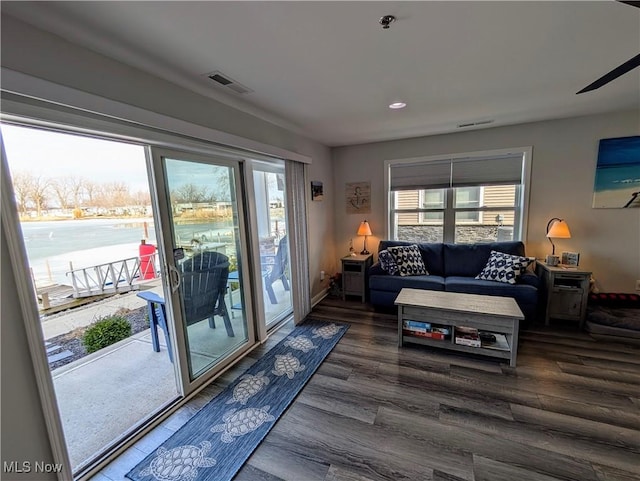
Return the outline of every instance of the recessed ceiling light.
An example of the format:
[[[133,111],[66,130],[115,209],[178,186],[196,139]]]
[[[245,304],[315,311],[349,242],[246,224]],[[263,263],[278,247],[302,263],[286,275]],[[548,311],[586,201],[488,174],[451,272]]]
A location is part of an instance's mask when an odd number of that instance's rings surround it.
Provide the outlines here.
[[[389,106],[390,109],[402,109],[402,108],[406,107],[407,104],[404,102],[394,102],[395,103],[391,103]]]

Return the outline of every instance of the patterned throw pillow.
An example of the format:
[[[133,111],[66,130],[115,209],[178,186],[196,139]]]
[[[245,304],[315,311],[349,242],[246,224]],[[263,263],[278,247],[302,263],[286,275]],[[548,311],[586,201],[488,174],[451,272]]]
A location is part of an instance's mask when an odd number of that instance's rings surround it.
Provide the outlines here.
[[[522,256],[512,255],[492,250],[489,258],[484,268],[475,278],[478,279],[487,280],[512,284],[516,284],[517,279],[535,259]]]
[[[393,257],[397,265],[400,276],[429,275],[419,250],[418,246],[414,244],[409,246],[401,246],[389,247],[388,250]]]
[[[399,271],[398,267],[394,258],[388,250],[381,250],[378,254],[380,265],[382,269],[391,275],[397,275]]]

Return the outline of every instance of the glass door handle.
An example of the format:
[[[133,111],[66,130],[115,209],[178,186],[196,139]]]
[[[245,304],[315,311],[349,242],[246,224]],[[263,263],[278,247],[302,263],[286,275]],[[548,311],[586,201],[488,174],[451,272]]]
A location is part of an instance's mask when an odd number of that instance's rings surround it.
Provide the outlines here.
[[[168,266],[169,272],[169,277],[171,289],[174,294],[180,287],[181,279],[180,272],[174,266],[170,265]]]

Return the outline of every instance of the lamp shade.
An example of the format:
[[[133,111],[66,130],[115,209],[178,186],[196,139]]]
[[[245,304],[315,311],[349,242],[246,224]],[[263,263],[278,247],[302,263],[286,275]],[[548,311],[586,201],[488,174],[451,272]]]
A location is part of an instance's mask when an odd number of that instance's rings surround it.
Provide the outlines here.
[[[549,228],[547,232],[546,237],[551,238],[571,238],[571,234],[568,226],[566,222],[561,219],[556,219]]]
[[[361,222],[357,231],[357,235],[364,236],[368,236],[372,235],[372,233],[368,222],[366,220]]]

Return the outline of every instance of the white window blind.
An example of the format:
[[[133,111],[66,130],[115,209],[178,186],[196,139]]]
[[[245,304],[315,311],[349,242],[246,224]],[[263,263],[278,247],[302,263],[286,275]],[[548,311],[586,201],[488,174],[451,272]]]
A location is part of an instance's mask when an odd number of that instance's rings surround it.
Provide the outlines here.
[[[501,157],[478,158],[468,159],[453,159],[441,161],[426,161],[418,163],[398,163],[390,166],[390,186],[392,191],[405,190],[432,189],[454,187],[491,185],[518,184],[522,183],[523,161],[523,155],[509,155]]]
[[[512,185],[522,183],[523,159],[523,155],[519,156],[510,156],[499,158],[492,158],[452,161],[451,187],[494,185]]]
[[[444,161],[426,161],[419,163],[414,163],[408,164],[404,163],[394,164],[390,166],[390,182],[391,190],[416,190],[428,188],[446,188],[450,186],[451,180],[451,160]]]

